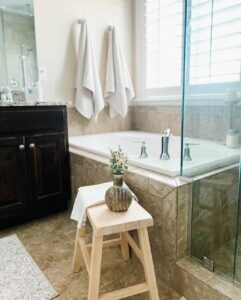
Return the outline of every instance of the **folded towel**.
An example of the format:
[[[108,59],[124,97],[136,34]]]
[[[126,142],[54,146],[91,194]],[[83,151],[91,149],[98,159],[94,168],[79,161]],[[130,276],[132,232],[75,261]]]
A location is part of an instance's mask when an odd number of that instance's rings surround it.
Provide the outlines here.
[[[124,58],[117,33],[114,27],[108,30],[108,49],[106,71],[106,78],[104,95],[106,100],[109,104],[110,108],[110,115],[112,118],[118,114],[125,118],[128,110],[128,103],[134,96],[134,92],[132,82],[128,68],[126,62]]]
[[[93,206],[101,204],[105,202],[105,194],[108,188],[113,185],[113,182],[106,182],[106,183],[88,186],[86,186],[79,188],[78,192],[71,215],[71,219],[72,219],[78,222],[78,223],[77,227],[80,228],[85,225],[86,221],[86,212],[87,208]],[[133,193],[133,198],[138,202],[137,196]]]
[[[79,44],[78,63],[77,67],[76,90],[76,97],[75,106],[78,111],[85,117],[89,119],[94,113],[96,120],[99,113],[104,107],[104,102],[100,80],[98,75],[96,63],[93,51],[93,48],[90,33],[86,21],[83,21],[80,36]]]

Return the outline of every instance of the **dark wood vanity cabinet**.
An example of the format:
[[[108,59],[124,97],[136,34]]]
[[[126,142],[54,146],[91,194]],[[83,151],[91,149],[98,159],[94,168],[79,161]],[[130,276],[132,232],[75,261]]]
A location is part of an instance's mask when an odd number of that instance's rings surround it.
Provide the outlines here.
[[[65,106],[38,106],[34,107],[0,107],[0,228],[19,223],[41,216],[66,209],[70,195],[69,161],[66,112]]]

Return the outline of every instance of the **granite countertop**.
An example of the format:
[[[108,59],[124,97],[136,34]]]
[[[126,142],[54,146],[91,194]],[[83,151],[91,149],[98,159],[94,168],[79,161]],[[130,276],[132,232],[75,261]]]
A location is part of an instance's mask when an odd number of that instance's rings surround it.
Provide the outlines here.
[[[69,103],[65,102],[43,101],[39,101],[33,102],[35,101],[16,102],[5,101],[3,102],[0,101],[0,107],[21,106],[59,106],[63,105],[70,106]]]

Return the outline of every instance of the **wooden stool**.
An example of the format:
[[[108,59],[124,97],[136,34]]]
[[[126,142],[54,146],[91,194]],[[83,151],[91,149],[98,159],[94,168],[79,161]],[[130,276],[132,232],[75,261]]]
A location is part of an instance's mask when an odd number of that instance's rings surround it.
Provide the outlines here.
[[[84,240],[85,228],[77,229],[73,266],[74,272],[79,272],[81,265],[81,253],[89,275],[89,281],[88,300],[95,300],[99,299],[104,300],[112,300],[124,298],[149,291],[149,298],[153,300],[159,300],[158,292],[151,251],[147,228],[148,227],[153,225],[153,220],[150,214],[143,209],[136,201],[132,201],[132,204],[127,212],[119,213],[115,213],[110,211],[105,204],[98,205],[87,209],[87,214],[93,229],[93,239],[92,244],[86,245]],[[115,245],[121,245],[121,249],[123,258],[126,261],[130,259],[129,248],[129,244],[144,267],[146,282],[100,295],[99,296],[100,273],[101,269],[102,249],[104,247],[114,246]],[[131,230],[137,230],[139,239],[140,249],[128,232]],[[103,236],[116,233],[120,234],[119,238],[106,241],[103,241]],[[91,254],[91,258],[88,249],[92,247]]]

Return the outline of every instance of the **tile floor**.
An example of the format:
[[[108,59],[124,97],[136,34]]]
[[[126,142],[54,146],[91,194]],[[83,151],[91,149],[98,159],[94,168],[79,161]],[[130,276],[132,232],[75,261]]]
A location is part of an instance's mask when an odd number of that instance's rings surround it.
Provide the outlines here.
[[[75,300],[82,300],[87,299],[88,281],[88,277],[85,268],[79,273],[71,273],[76,226],[76,223],[70,220],[68,212],[65,212],[38,220],[16,227],[0,231],[0,238],[16,233],[18,237],[32,256],[38,265],[58,292],[59,293],[58,300],[62,299]],[[100,288],[102,293],[144,281],[143,269],[136,257],[132,254],[132,259],[127,263],[122,261],[121,254],[119,248],[115,247],[113,248],[105,249],[103,253],[101,280]],[[178,294],[166,286],[161,282],[159,286],[160,300],[176,300],[180,298]],[[141,294],[127,299],[143,300],[148,299],[147,294]],[[91,239],[90,232],[87,238]]]

